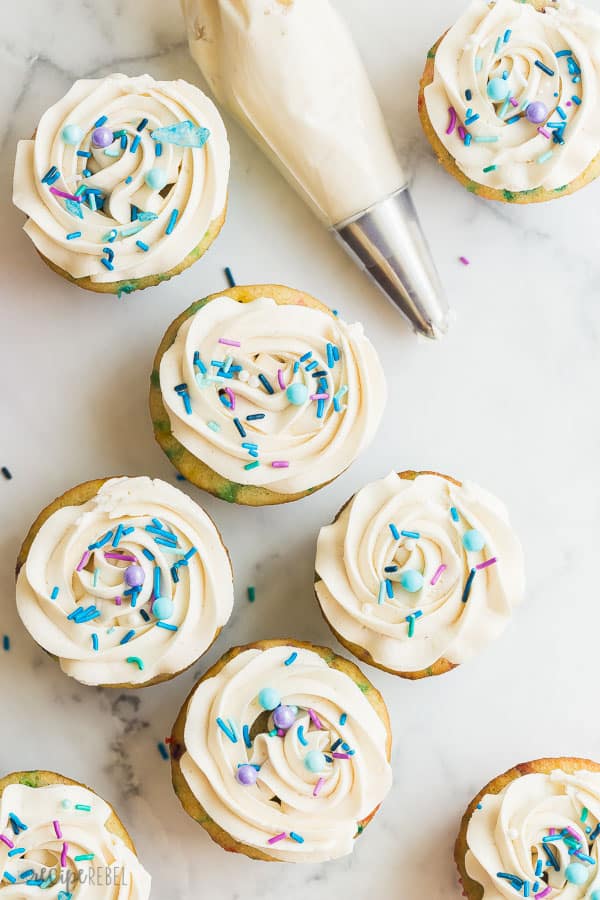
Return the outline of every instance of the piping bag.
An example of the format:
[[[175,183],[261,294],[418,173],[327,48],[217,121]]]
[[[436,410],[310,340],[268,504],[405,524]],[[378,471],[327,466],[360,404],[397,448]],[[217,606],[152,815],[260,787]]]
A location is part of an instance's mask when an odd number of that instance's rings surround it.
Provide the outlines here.
[[[191,53],[217,100],[240,122],[308,204],[419,333],[435,339],[447,331],[449,311],[410,193],[406,176],[397,157],[378,102],[350,32],[328,0],[181,0],[187,27]]]

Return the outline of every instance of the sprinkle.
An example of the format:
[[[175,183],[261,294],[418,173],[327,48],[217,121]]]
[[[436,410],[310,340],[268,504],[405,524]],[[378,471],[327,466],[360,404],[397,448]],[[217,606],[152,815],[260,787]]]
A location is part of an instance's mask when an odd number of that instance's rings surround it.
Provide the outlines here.
[[[226,338],[219,338],[218,343],[229,346],[240,348],[241,346],[241,342],[234,340]]]
[[[149,249],[149,245],[144,242],[140,240],[136,240],[136,246],[137,246],[146,253]]]
[[[553,150],[549,150],[547,151],[537,158],[537,163],[539,164],[543,164],[549,160],[553,155]]]
[[[329,394],[325,393],[321,393],[323,394],[314,394],[310,396],[310,400],[313,401],[318,401],[325,400],[329,399]]]
[[[90,805],[82,804],[76,804],[74,808],[78,811],[89,812],[91,812],[91,807]]]
[[[279,834],[269,839],[268,838],[268,843],[271,845],[276,843],[286,838],[287,834],[283,832]]]
[[[13,858],[15,856],[21,855],[27,853],[26,848],[20,847],[19,848],[15,847],[15,849],[8,851],[8,854],[7,854],[9,858]]]
[[[535,896],[536,900],[543,900],[551,893],[552,889],[553,888],[549,885],[541,892],[536,894]]]
[[[304,838],[300,835],[295,832],[291,831],[288,836],[295,841],[300,844],[304,843]]]
[[[479,73],[483,67],[483,58],[481,57],[476,57],[474,61],[474,68],[476,73]]]
[[[224,723],[223,718],[217,717],[216,722],[218,726],[221,730],[229,739],[233,743],[238,743],[238,738],[233,724],[230,719],[228,724]]]
[[[450,511],[453,521],[458,522],[459,520],[459,516],[458,512],[455,507],[451,507]]]
[[[408,624],[408,638],[412,638],[414,636],[415,624],[415,618],[413,614],[406,616],[406,620]]]
[[[317,729],[323,729],[323,726],[320,720],[314,710],[310,708],[306,708],[313,723]]]
[[[50,192],[56,196],[66,199],[70,200],[73,202],[82,203],[82,197],[78,196],[65,192],[53,187],[50,187]]]
[[[74,862],[94,860],[94,855],[95,854],[92,853],[88,854],[81,854],[74,857]]]
[[[549,131],[543,127],[538,127],[537,131],[546,138],[550,139],[551,135]]]
[[[494,51],[495,54],[498,54],[499,51],[502,43],[502,36],[498,36],[495,46]]]
[[[140,671],[144,669],[144,663],[140,657],[135,656],[131,656],[126,659],[127,663],[136,665]]]
[[[155,557],[149,549],[145,548],[142,551],[142,553],[145,557],[151,561],[155,561]]]
[[[475,143],[494,143],[499,140],[499,136],[475,136],[474,139]]]
[[[453,133],[455,129],[457,121],[457,115],[456,111],[453,107],[449,107],[448,111],[450,118],[449,124],[445,134],[449,135]]]
[[[264,413],[256,413],[258,414],[253,414],[246,416],[246,421],[252,421],[261,420],[265,418],[266,417]]]
[[[555,72],[539,60],[535,60],[535,65],[539,68],[546,74],[551,77],[554,76]]]
[[[69,241],[79,238],[83,235],[81,231],[76,231],[67,234],[65,238]]]
[[[169,753],[164,743],[160,741],[157,745],[158,750],[161,756],[164,760],[168,760],[169,758]]]
[[[541,858],[541,857],[537,860],[535,872],[536,877],[538,877],[542,875],[543,869],[543,862]]]
[[[176,208],[172,210],[168,224],[165,233],[169,236],[173,231],[177,222],[178,216],[180,211]]]
[[[521,116],[518,114],[513,116],[506,120],[506,124],[510,125],[518,122],[521,121]]]
[[[468,117],[465,121],[465,126],[469,126],[478,120],[479,120],[480,116],[479,114],[475,113]]]
[[[148,123],[148,119],[144,117],[140,122],[137,127],[137,129],[136,129],[138,133],[143,131],[146,127]]]
[[[12,884],[16,884],[16,878],[6,871],[3,873],[3,877]]]
[[[279,387],[282,389],[280,390],[285,390],[286,388],[283,372],[281,369],[278,369],[277,375]]]
[[[244,724],[242,731],[244,741],[246,748],[250,749],[252,746],[252,742],[250,738],[250,732],[248,724]]]
[[[113,559],[125,562],[129,562],[136,563],[136,557],[127,554],[106,552],[105,551],[104,556],[107,559]],[[114,541],[113,544],[114,547]]]
[[[581,100],[577,95],[573,95],[571,99],[573,103],[574,103],[578,106],[581,105],[582,101]]]
[[[239,419],[240,418],[234,417],[233,422],[241,437],[243,438],[247,436],[247,433]]]
[[[594,842],[600,835],[600,824],[599,824],[590,835],[590,843]]]
[[[325,779],[322,777],[320,777],[317,782],[313,791],[313,797],[317,797],[325,783]]]
[[[290,464],[289,465],[289,461],[281,460],[276,460],[271,463],[272,468],[288,468]]]
[[[561,106],[557,106],[556,111],[564,122],[567,118],[567,116]]]
[[[9,838],[2,834],[0,834],[0,841],[1,841],[10,849],[14,849],[15,845]]]
[[[256,468],[260,466],[260,462],[257,460],[254,461],[245,465],[244,468],[246,470],[251,470]]]
[[[255,586],[249,586],[247,589],[248,601],[252,603],[255,602],[256,596]]]
[[[53,823],[55,834],[58,839],[62,839],[62,834],[59,822],[56,820],[54,820]]]
[[[333,752],[332,754],[331,754],[333,758],[338,759],[349,759],[350,755],[346,753]]]
[[[485,167],[483,170],[484,173],[488,173],[497,170],[497,165],[492,165]]]
[[[469,259],[463,256],[461,256],[460,258],[459,256],[459,260],[464,266],[468,266],[471,264],[470,263]]]
[[[394,539],[395,540],[399,540],[400,538],[400,534],[395,524],[391,523],[390,522],[389,527],[391,532]]]
[[[284,666],[289,666],[294,663],[294,662],[297,658],[298,654],[295,650],[284,662]]]
[[[399,533],[404,537],[409,538],[417,540],[420,539],[420,533],[412,531],[403,530]]]
[[[98,635],[94,632],[92,635],[92,643],[93,649],[96,653],[97,652],[99,648]]]
[[[207,427],[211,429],[214,432],[218,432],[221,430],[221,426],[216,422],[214,421],[211,421],[207,422]]]
[[[550,864],[554,869],[556,871],[560,871],[560,866],[557,860],[555,855],[551,849],[547,844],[543,842],[542,844],[542,848],[546,854]]]
[[[394,595],[392,583],[389,579],[385,579],[385,586],[388,598],[390,599],[394,599]]]
[[[472,138],[471,134],[467,133],[465,135],[464,142],[465,146],[469,147],[471,145],[472,139]]]
[[[129,642],[135,635],[135,630],[131,630],[126,633],[126,635],[120,640],[120,645],[123,645]]]
[[[458,134],[461,140],[465,141],[467,134],[465,129],[461,124],[458,129]]]
[[[42,183],[50,185],[54,183],[61,177],[60,173],[56,166],[52,166],[44,176],[41,180]]]
[[[68,843],[64,842],[62,848],[60,860],[61,862],[61,867],[64,868],[67,866],[67,862],[68,850],[69,846]]]
[[[382,580],[379,585],[378,600],[378,605],[383,605],[385,598],[385,581]]]
[[[89,560],[91,554],[89,550],[86,550],[83,554],[79,564],[76,569],[78,572],[82,570]]]
[[[555,55],[558,59],[559,58],[572,56],[572,51],[571,51],[567,49],[556,52]]]
[[[225,267],[224,272],[229,285],[232,288],[236,286],[236,282],[233,275],[230,267]]]
[[[274,394],[274,390],[265,375],[261,373],[258,377],[260,381],[263,385],[268,394]]]
[[[508,28],[505,32],[503,40],[504,40],[504,43],[508,43],[510,39],[512,34],[512,30]]]
[[[6,480],[11,480],[13,476],[9,469],[5,466],[2,466],[1,470],[2,474]]]
[[[466,603],[469,597],[470,591],[471,593],[472,584],[476,574],[476,568],[472,568],[467,579],[462,597],[462,602]]]
[[[432,586],[436,584],[444,571],[445,571],[447,567],[445,564],[441,564],[436,571],[433,577],[430,582]]]
[[[475,567],[477,570],[481,570],[491,566],[497,562],[497,558],[494,557],[476,565]]]

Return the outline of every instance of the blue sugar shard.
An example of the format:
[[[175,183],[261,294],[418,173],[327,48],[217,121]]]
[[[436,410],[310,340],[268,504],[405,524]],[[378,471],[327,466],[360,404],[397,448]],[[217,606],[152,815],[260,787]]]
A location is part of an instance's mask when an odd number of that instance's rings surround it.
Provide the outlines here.
[[[147,211],[138,211],[137,219],[142,222],[152,221],[158,218],[157,214]]]
[[[155,130],[151,133],[151,137],[156,141],[163,143],[169,143],[181,147],[200,148],[204,146],[210,136],[210,132],[207,128],[195,125],[189,119],[181,122]]]
[[[68,212],[72,215],[81,219],[83,219],[82,203],[77,202],[73,200],[67,199],[65,201],[65,206]]]

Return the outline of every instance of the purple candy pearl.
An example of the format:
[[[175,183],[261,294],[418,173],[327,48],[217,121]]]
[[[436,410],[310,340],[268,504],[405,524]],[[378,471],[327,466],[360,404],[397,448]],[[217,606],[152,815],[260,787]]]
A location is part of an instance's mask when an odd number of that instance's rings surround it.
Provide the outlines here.
[[[130,565],[125,570],[124,579],[128,586],[133,587],[137,587],[143,585],[145,578],[145,574],[143,568],[138,565]]]
[[[542,101],[536,101],[528,104],[526,111],[526,116],[529,121],[534,124],[540,124],[544,122],[548,115],[548,108]]]
[[[294,712],[290,706],[283,705],[274,710],[273,716],[273,720],[276,727],[280,729],[289,729],[294,724],[296,717]]]
[[[258,772],[252,765],[244,764],[239,767],[237,771],[237,779],[239,783],[246,786],[253,785],[256,783],[258,776]]]
[[[92,143],[95,147],[102,148],[110,146],[114,140],[114,135],[112,131],[109,127],[103,126],[95,129],[92,134]]]

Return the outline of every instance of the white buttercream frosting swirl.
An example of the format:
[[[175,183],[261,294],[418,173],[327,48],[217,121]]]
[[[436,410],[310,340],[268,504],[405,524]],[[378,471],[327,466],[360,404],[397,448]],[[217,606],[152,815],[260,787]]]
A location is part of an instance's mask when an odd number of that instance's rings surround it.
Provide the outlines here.
[[[467,832],[468,849],[465,862],[468,875],[483,887],[483,900],[511,900],[519,895],[553,900],[590,900],[600,888],[598,838],[600,831],[600,773],[582,769],[570,775],[560,769],[557,759],[557,768],[550,774],[530,773],[514,779],[499,794],[486,794],[471,817]]]
[[[164,353],[160,365],[160,386],[174,436],[190,452],[220,475],[235,483],[265,486],[278,493],[302,492],[329,481],[341,474],[370,443],[383,415],[387,392],[381,365],[360,324],[351,324],[315,308],[296,304],[278,304],[268,296],[244,304],[222,295],[204,305],[182,323],[173,345]],[[299,406],[289,401],[287,391],[293,382],[305,396]]]
[[[189,788],[213,820],[236,840],[283,862],[324,861],[351,853],[359,823],[376,810],[391,788],[392,775],[387,753],[388,730],[357,684],[346,674],[332,667],[313,650],[283,645],[264,650],[247,648],[228,662],[218,674],[200,683],[190,700],[185,727],[185,752],[179,765]],[[285,731],[273,727],[273,714],[265,713],[259,697],[265,687],[276,692],[282,704],[293,709],[294,722]],[[241,784],[236,776],[240,763],[258,767],[256,784]],[[307,755],[316,753],[325,756],[322,770],[310,771],[306,764]]]
[[[174,675],[191,665],[211,644],[218,630],[229,620],[233,605],[232,573],[228,554],[210,517],[185,494],[163,481],[141,477],[110,479],[90,501],[78,506],[65,506],[54,512],[38,530],[17,580],[17,608],[26,627],[39,645],[59,659],[62,670],[81,682],[94,685],[143,684],[158,677]],[[143,583],[130,585],[127,574],[129,567],[141,568]],[[158,588],[163,608],[156,606]]]
[[[211,223],[225,210],[229,167],[229,148],[224,124],[213,102],[197,88],[182,80],[159,82],[147,75],[132,78],[118,74],[99,79],[77,81],[66,95],[41,117],[34,139],[19,141],[14,178],[14,203],[29,217],[24,228],[41,254],[75,278],[89,277],[93,282],[112,282],[165,273],[180,264],[197,247]],[[184,122],[207,129],[210,134],[202,147],[180,146],[168,138],[155,139],[156,131]],[[117,135],[107,147],[96,147],[92,140],[97,123]],[[152,169],[165,181],[151,188],[145,178]],[[82,135],[76,143],[67,143],[63,137],[71,128]],[[61,194],[82,198],[80,203]]]
[[[102,900],[149,900],[151,879],[132,850],[107,827],[113,811],[99,796],[81,786],[57,784],[35,788],[21,784],[10,784],[3,790],[0,802],[0,893],[15,900],[40,896],[65,900],[92,897]]]
[[[544,12],[518,0],[499,0],[495,3],[473,0],[455,25],[445,35],[436,51],[434,81],[424,89],[427,111],[435,132],[464,174],[477,183],[514,192],[543,188],[556,191],[578,178],[600,152],[600,15],[576,3],[548,4]],[[542,114],[528,119],[528,104],[543,104]],[[499,90],[504,79],[507,92]],[[493,97],[487,92],[491,81]]]
[[[367,485],[352,498],[334,523],[321,529],[318,541],[316,561],[316,592],[326,618],[343,638],[367,650],[375,662],[394,672],[415,672],[425,670],[443,657],[454,664],[462,663],[502,632],[525,591],[522,549],[510,525],[505,507],[492,495],[471,483],[456,484],[438,475],[422,474],[410,481],[392,473],[385,478]],[[463,538],[473,531],[485,544],[480,550],[467,550]],[[404,579],[413,590],[403,587]]]

